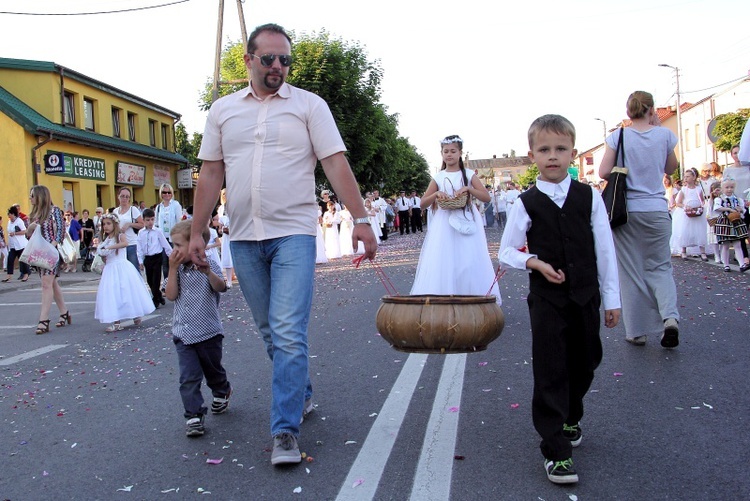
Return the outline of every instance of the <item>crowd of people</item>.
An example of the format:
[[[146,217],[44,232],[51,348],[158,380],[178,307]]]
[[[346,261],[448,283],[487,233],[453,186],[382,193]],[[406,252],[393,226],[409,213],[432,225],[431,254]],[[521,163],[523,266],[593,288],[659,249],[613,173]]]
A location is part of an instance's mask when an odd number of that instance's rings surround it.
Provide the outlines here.
[[[651,94],[639,91],[630,95],[625,106],[632,125],[608,136],[599,176],[610,178],[621,145],[627,167],[628,222],[611,230],[600,187],[572,180],[567,169],[575,157],[575,126],[560,115],[544,115],[533,122],[528,130],[529,156],[540,169],[535,183],[523,192],[514,182],[491,189],[463,164],[463,139],[455,134],[441,140],[442,167],[420,197],[414,189],[383,198],[377,189],[362,195],[344,152],[345,147],[327,103],[318,96],[285,83],[292,60],[291,39],[281,26],[270,24],[257,27],[249,37],[244,59],[251,85],[215,102],[209,112],[198,158],[203,161],[193,207],[185,218],[170,184],[160,186],[161,202],[152,208],[135,208],[129,188],[118,191],[119,205],[106,212],[97,207],[93,218],[59,210],[45,186],[33,186],[30,195],[32,210],[27,219],[15,206],[8,211],[13,260],[9,259],[7,281],[13,277],[12,264],[37,228],[52,247],[62,246],[66,231],[104,263],[94,316],[112,331],[122,330],[121,320],[132,318],[134,325],[168,299],[175,302],[172,333],[179,364],[179,388],[188,437],[203,436],[208,408],[200,391],[204,378],[212,393],[211,413],[226,413],[233,390],[222,363],[223,335],[218,297],[237,279],[272,363],[270,419],[272,465],[300,464],[300,425],[315,408],[308,364],[308,325],[312,306],[315,262],[359,253],[366,259],[374,259],[379,245],[398,231],[399,236],[426,230],[411,295],[493,295],[501,302],[484,230],[497,224],[503,234],[497,259],[503,267],[528,270],[534,382],[531,419],[540,436],[546,478],[557,484],[578,482],[571,451],[582,441],[583,401],[602,357],[601,306],[606,327],[613,328],[623,319],[626,342],[642,347],[654,335],[667,350],[679,346],[679,316],[671,260],[670,235],[683,257],[695,246],[705,261],[711,248],[729,270],[729,246],[733,246],[742,272],[748,268],[743,232],[750,168],[739,163],[739,147],[732,149],[734,166],[687,170],[680,189],[669,178],[677,169],[675,134],[660,125]],[[51,304],[54,300],[60,313],[57,328],[73,323],[57,278],[63,263],[60,259],[41,272],[42,300],[37,334],[49,333]],[[315,170],[318,160],[334,192],[324,190],[315,206]],[[279,120],[284,122],[285,149],[278,148]],[[143,270],[149,287],[133,287]],[[247,130],[257,131],[255,141],[246,141]],[[30,269],[21,267],[21,279],[28,279]]]

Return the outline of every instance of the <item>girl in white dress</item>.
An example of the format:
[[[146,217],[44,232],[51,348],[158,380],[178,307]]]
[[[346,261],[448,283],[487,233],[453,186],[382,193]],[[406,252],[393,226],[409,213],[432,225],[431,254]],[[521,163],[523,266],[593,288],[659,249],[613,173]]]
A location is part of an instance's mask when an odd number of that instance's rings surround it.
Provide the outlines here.
[[[345,205],[344,205],[339,213],[340,219],[339,242],[342,256],[354,255],[354,251],[352,243],[353,218]]]
[[[422,209],[432,206],[429,225],[421,251],[414,283],[411,291],[411,295],[494,295],[498,304],[502,302],[498,287],[494,280],[495,275],[487,244],[482,217],[471,200],[473,196],[486,203],[492,198],[473,170],[465,169],[462,158],[463,142],[459,136],[449,136],[441,141],[443,162],[441,171],[436,174],[421,199],[420,205]],[[458,196],[468,192],[467,204],[462,208],[451,210],[439,208],[437,200]]]
[[[369,198],[365,199],[364,203],[370,222],[370,224],[376,237],[377,243],[380,244],[382,235],[382,232],[378,216],[378,211],[372,206],[372,202]]]
[[[155,307],[153,301],[144,284],[140,274],[127,259],[126,249],[128,245],[127,237],[120,232],[119,219],[115,214],[105,214],[101,220],[103,242],[99,243],[96,253],[106,260],[97,292],[95,308],[95,318],[102,323],[111,323],[106,332],[122,331],[121,320],[132,318],[135,325],[140,325],[141,317],[154,311]]]
[[[698,174],[697,169],[692,168],[685,171],[684,176],[684,185],[677,196],[676,201],[677,206],[683,208],[683,216],[681,220],[676,243],[677,247],[681,249],[681,256],[684,260],[687,256],[687,247],[699,247],[702,262],[708,260],[705,251],[706,242],[707,220],[703,214],[704,200],[701,187],[698,183]],[[687,211],[700,211],[699,215],[695,217],[688,217]]]
[[[326,256],[324,238],[322,228],[322,212],[320,206],[318,206],[318,223],[316,226],[317,231],[316,238],[316,264],[325,263],[329,262]]]
[[[221,267],[224,271],[227,288],[231,288],[234,276],[233,271],[233,265],[230,247],[230,220],[225,206],[225,214],[219,218],[220,227],[221,249]]]
[[[206,257],[213,260],[221,268],[221,258],[219,253],[219,249],[222,244],[222,239],[218,236],[218,232],[216,228],[220,226],[219,217],[217,213],[214,213],[210,224],[209,225],[209,240],[205,249]]]
[[[323,216],[323,224],[325,228],[324,239],[325,237],[325,248],[327,259],[333,259],[342,257],[339,241],[339,236],[338,225],[341,220],[336,210],[335,204],[330,200],[327,205],[327,211]]]

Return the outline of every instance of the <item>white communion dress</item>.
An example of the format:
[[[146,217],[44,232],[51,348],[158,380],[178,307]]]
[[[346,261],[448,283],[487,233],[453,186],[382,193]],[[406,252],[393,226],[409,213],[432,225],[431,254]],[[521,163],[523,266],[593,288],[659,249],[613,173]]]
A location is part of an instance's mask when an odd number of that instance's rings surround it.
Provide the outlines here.
[[[113,250],[106,248],[116,243],[114,239],[108,238],[98,247],[97,253],[107,259],[104,267],[97,292],[94,317],[102,323],[111,323],[126,319],[142,317],[154,311],[155,306],[140,274],[126,258],[127,253],[125,248]]]

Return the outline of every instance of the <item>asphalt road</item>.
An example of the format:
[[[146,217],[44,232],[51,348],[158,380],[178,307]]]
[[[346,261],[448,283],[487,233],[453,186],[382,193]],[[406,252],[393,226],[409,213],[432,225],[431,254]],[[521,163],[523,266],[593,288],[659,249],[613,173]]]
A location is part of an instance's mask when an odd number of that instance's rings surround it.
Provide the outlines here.
[[[198,439],[186,439],[178,389],[176,356],[170,338],[171,305],[160,309],[140,326],[109,335],[93,317],[97,280],[92,274],[63,275],[65,294],[73,315],[73,324],[43,336],[33,335],[39,300],[38,278],[0,288],[0,499],[22,500],[61,499],[184,499],[209,494],[215,499],[366,499],[651,500],[750,499],[750,480],[744,476],[750,460],[750,397],[746,389],[750,274],[724,273],[721,268],[694,260],[674,260],[682,319],[680,348],[667,352],[652,338],[644,348],[625,344],[623,327],[602,331],[604,358],[586,402],[583,444],[573,452],[581,480],[578,485],[559,487],[546,480],[530,413],[532,378],[525,273],[510,271],[500,279],[506,322],[504,333],[483,352],[466,355],[419,355],[397,352],[378,336],[374,317],[385,289],[369,264],[356,270],[346,258],[318,266],[310,336],[311,372],[317,409],[302,426],[300,447],[311,459],[297,466],[276,469],[270,465],[269,396],[271,366],[238,286],[222,297],[226,366],[234,389],[229,413],[206,417],[207,435]],[[423,235],[393,236],[380,250],[378,261],[401,295],[409,292]],[[493,257],[499,242],[499,232],[487,231]]]

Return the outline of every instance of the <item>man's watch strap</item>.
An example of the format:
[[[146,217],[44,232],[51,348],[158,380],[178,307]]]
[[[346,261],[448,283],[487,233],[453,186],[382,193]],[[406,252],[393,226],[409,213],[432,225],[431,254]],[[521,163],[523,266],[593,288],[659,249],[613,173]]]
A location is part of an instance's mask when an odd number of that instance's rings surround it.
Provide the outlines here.
[[[370,224],[369,218],[367,217],[363,217],[361,218],[355,218],[353,221],[354,224]]]

